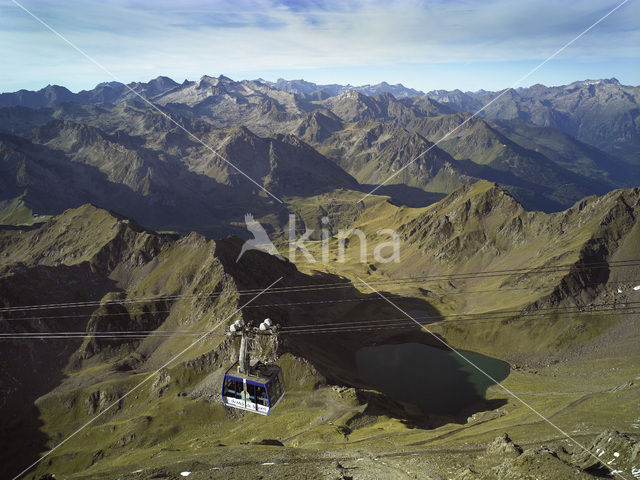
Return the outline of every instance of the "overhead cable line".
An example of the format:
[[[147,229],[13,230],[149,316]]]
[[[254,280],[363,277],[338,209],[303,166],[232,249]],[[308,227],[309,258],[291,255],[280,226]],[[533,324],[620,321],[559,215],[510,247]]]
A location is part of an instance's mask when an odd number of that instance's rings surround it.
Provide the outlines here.
[[[577,271],[616,268],[620,268],[640,266],[640,259],[620,261],[584,263],[560,264],[555,266],[497,270],[470,272],[455,274],[430,275],[411,277],[401,277],[390,279],[371,280],[370,285],[392,284],[401,286],[412,283],[421,282],[452,280],[462,280],[497,277],[513,275],[517,273],[528,275],[559,272],[569,268]],[[26,305],[0,308],[0,313],[43,309],[66,308],[76,308],[117,304],[157,302],[187,298],[209,297],[214,298],[221,296],[222,292],[202,293],[147,297],[132,297],[116,300],[57,303]],[[351,281],[329,283],[300,285],[273,289],[268,294],[314,291],[344,288],[356,288]],[[248,295],[255,294],[260,289],[247,289],[229,293],[229,295]]]

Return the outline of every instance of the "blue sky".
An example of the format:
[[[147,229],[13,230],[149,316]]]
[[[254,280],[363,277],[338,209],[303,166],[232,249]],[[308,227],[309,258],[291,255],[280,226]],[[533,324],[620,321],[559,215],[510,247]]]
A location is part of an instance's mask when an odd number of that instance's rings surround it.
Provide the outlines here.
[[[515,81],[618,4],[620,1],[474,0],[462,1],[289,1],[263,0],[207,1],[53,1],[17,0],[125,82],[145,81],[163,74],[178,81],[222,74],[238,80],[260,78],[269,80],[302,78],[319,83],[366,84],[387,81],[426,91],[434,89],[495,90],[511,86]],[[41,88],[49,84],[63,85],[74,91],[92,88],[99,82],[114,80],[8,0],[0,0],[0,42],[4,70],[0,78],[0,91]],[[525,86],[537,83],[557,85],[588,78],[617,78],[624,84],[640,85],[640,0],[631,0],[521,84]]]

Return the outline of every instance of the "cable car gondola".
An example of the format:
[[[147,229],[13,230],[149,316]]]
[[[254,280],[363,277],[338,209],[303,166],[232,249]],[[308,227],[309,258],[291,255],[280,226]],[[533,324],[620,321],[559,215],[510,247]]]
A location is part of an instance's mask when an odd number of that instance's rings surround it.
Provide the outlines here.
[[[262,364],[250,369],[250,373],[240,373],[238,361],[225,373],[222,392],[222,403],[227,406],[261,414],[268,415],[284,395],[283,379],[280,367],[274,364]]]
[[[245,327],[240,320],[231,325],[229,335],[241,335],[241,342],[239,360],[230,367],[226,372],[223,379],[221,396],[223,405],[230,407],[261,414],[268,415],[284,396],[285,391],[282,370],[278,365],[259,361],[248,363],[248,338],[257,334],[274,334],[273,325],[270,319],[266,319],[257,329],[250,327]]]

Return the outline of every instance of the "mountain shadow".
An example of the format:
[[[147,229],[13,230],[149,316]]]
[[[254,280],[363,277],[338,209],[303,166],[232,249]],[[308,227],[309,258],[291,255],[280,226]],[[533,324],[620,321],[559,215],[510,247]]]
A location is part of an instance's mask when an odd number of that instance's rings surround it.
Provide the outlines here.
[[[7,477],[12,478],[60,440],[51,440],[41,429],[40,412],[36,405],[36,400],[57,387],[65,376],[64,371],[74,353],[81,345],[82,339],[57,338],[53,339],[28,338],[8,339],[3,337],[0,352],[0,386],[3,415],[3,425],[0,429],[0,462]],[[99,300],[106,292],[116,290],[115,283],[94,271],[88,262],[73,266],[60,265],[53,267],[42,266],[28,267],[20,264],[0,269],[0,304],[4,307],[18,307],[22,305],[45,305],[55,303],[72,303]],[[0,313],[0,333],[5,334],[43,331],[50,333],[83,330],[91,314],[91,308],[51,307],[40,309]]]

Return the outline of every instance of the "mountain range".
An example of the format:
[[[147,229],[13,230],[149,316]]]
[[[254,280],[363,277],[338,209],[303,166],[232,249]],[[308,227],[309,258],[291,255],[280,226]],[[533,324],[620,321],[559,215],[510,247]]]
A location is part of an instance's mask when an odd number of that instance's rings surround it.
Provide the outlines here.
[[[240,81],[206,76],[180,84],[167,77],[124,85],[113,81],[76,94],[61,86],[0,94],[0,405],[6,413],[0,433],[0,460],[12,478],[46,451],[51,454],[21,478],[32,480],[121,478],[127,480],[170,478],[426,478],[432,480],[600,478],[636,468],[640,444],[632,438],[637,423],[640,274],[640,165],[638,161],[637,89],[608,80],[495,92],[421,92],[386,83],[356,87],[296,81]],[[252,323],[268,317],[278,326],[277,334],[252,340],[253,356],[282,366],[287,393],[268,418],[224,407],[219,400],[223,375],[237,358],[238,342],[224,333],[237,318]],[[281,257],[242,247],[250,219],[258,220]],[[400,243],[397,261],[381,262],[377,257],[390,230]],[[290,237],[310,230],[307,256],[290,254]],[[386,373],[402,381],[393,389],[378,383]],[[415,354],[426,351],[434,357],[417,367]],[[370,351],[377,352],[379,364],[361,360]],[[581,440],[582,447],[569,441],[557,429]],[[473,358],[477,368],[451,360]],[[51,451],[78,428],[79,433]],[[475,111],[492,100],[484,114]]]
[[[476,92],[446,91],[441,90],[427,93],[429,97],[445,104],[458,111],[469,111],[474,112],[487,105],[479,114],[487,118],[517,123],[524,122],[544,127],[552,127],[562,131],[582,141],[634,163],[638,159],[640,139],[638,135],[640,120],[638,107],[640,88],[622,85],[614,78],[610,79],[577,81],[565,86],[549,87],[539,84],[526,88],[511,89],[499,92],[480,91]]]
[[[387,182],[376,193],[389,194],[397,204],[424,205],[478,179],[499,182],[527,207],[549,212],[564,209],[585,196],[636,185],[640,176],[637,160],[615,149],[601,150],[597,145],[623,143],[628,154],[637,143],[637,88],[621,86],[617,81],[579,82],[564,87],[520,89],[498,99],[501,105],[508,97],[513,107],[498,109],[495,102],[484,119],[455,111],[475,108],[470,99],[479,102],[497,97],[489,92],[431,95],[382,84],[357,88],[326,88],[306,82],[234,81],[226,77],[203,77],[199,81],[178,83],[166,77],[125,85],[113,82],[98,85],[95,89],[73,93],[63,87],[49,86],[37,92],[22,91],[0,94],[0,166],[3,176],[0,218],[28,219],[54,214],[87,202],[123,213],[152,228],[217,234],[234,232],[229,222],[238,221],[249,206],[263,212],[279,210],[261,190],[261,186],[276,196],[306,196],[335,189],[370,190],[377,184]],[[567,123],[540,120],[560,117],[549,112],[563,109]],[[538,104],[547,105],[548,116],[532,112]],[[506,115],[517,107],[531,114]],[[143,101],[142,96],[160,107],[162,113]],[[598,136],[588,134],[589,129],[598,129]]]

